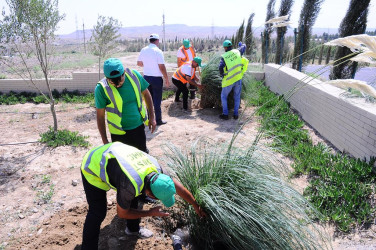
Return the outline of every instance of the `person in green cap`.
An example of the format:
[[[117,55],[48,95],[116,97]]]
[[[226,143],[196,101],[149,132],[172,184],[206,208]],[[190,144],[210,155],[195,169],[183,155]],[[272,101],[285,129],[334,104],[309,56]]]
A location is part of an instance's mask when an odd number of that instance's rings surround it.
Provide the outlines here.
[[[248,59],[242,56],[245,50],[245,44],[239,43],[239,49],[233,49],[231,40],[224,40],[223,45],[225,52],[222,56],[219,66],[219,72],[222,79],[222,83],[221,100],[223,111],[219,118],[224,120],[228,120],[229,116],[228,117],[229,110],[228,112],[227,98],[232,89],[234,93],[234,110],[233,117],[236,121],[239,115],[238,112],[240,105],[241,98],[242,80],[243,75],[246,70],[248,66]]]
[[[178,68],[184,64],[186,62],[192,61],[196,56],[195,50],[188,39],[184,39],[183,41],[183,45],[178,49],[177,56],[177,62]],[[193,85],[189,84],[190,95],[190,99],[195,99],[195,92],[197,91],[197,87]]]
[[[82,182],[89,207],[83,230],[82,249],[98,249],[98,243],[101,224],[106,217],[107,205],[106,192],[111,189],[116,189],[117,209],[117,215],[121,218],[127,220],[127,225],[125,231],[125,235],[147,238],[153,235],[151,231],[145,228],[140,228],[140,218],[151,216],[168,216],[169,214],[161,210],[161,206],[157,206],[148,210],[144,210],[138,206],[138,197],[143,193],[162,202],[164,206],[169,207],[173,206],[175,202],[174,194],[177,194],[187,202],[192,205],[198,216],[203,217],[206,215],[202,208],[198,205],[192,194],[175,178],[171,178],[165,170],[160,166],[155,158],[136,148],[119,142],[115,142],[93,148],[84,156],[81,167]]]
[[[195,57],[193,60],[185,63],[176,70],[172,77],[172,81],[173,83],[177,88],[176,94],[175,97],[175,102],[180,102],[179,97],[182,92],[183,94],[183,109],[186,110],[188,109],[188,92],[187,83],[188,83],[192,86],[196,86],[200,88],[203,86],[197,83],[199,80],[197,77],[195,73],[197,68],[201,66],[202,59],[199,57]]]

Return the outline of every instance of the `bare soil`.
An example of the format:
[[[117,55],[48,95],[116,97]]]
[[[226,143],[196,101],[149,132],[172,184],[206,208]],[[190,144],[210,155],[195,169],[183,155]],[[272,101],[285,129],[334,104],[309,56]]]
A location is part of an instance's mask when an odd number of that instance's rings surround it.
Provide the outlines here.
[[[6,249],[80,249],[82,230],[87,210],[87,206],[80,175],[81,160],[88,149],[67,146],[50,149],[39,143],[28,143],[38,141],[40,133],[44,132],[53,124],[48,105],[21,104],[8,106],[0,106],[0,126],[2,134],[0,142],[0,226],[0,245]],[[232,136],[234,131],[244,120],[233,120],[223,121],[218,118],[221,110],[211,109],[199,109],[199,100],[190,101],[191,111],[183,112],[180,102],[175,104],[172,98],[162,102],[163,119],[169,123],[158,127],[154,135],[147,129],[148,148],[151,154],[163,163],[163,145],[170,142],[183,149],[202,136],[209,138],[215,143],[227,142]],[[100,249],[172,249],[170,233],[181,226],[184,218],[180,204],[175,205],[172,212],[173,216],[165,218],[143,218],[142,225],[154,231],[154,237],[147,239],[128,238],[124,233],[124,221],[116,217],[116,192],[108,191],[108,214],[102,225],[100,239]],[[84,104],[57,104],[59,128],[78,132],[87,137],[92,147],[102,144],[96,125],[95,109]],[[374,226],[367,230],[339,236],[334,233],[333,227],[327,226],[334,249],[376,249],[376,230]],[[240,135],[239,143],[251,143],[257,131],[258,124],[255,120],[245,126]],[[297,189],[302,190],[307,184],[306,177],[293,180]],[[289,159],[280,156],[288,164],[292,163]],[[22,144],[9,145],[14,143],[27,143]],[[146,203],[145,208],[152,206]]]

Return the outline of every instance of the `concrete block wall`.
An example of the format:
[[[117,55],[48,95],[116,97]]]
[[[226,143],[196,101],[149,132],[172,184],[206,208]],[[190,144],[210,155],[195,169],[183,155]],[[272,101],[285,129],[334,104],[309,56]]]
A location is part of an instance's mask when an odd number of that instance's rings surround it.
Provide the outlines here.
[[[274,92],[280,95],[285,95],[287,100],[296,111],[298,111],[303,119],[314,128],[325,138],[341,151],[348,153],[357,158],[369,160],[371,156],[376,156],[376,104],[367,103],[362,99],[347,99],[341,95],[345,91],[336,87],[326,84],[319,80],[308,77],[304,74],[290,68],[285,67],[279,68],[281,65],[270,64],[264,65],[265,75],[265,84]],[[306,80],[300,81],[305,78]]]
[[[60,79],[51,79],[51,86],[52,90],[55,89],[60,92],[66,89],[69,91],[73,91],[77,90],[81,92],[93,92],[97,83],[99,78],[98,73],[88,72],[81,73],[79,72],[72,73],[72,78]],[[30,81],[19,79],[0,79],[0,92],[5,93],[9,93],[10,91],[17,92],[21,92],[25,91],[28,92],[39,93],[39,91],[32,85]],[[49,92],[44,80],[39,79],[34,81],[39,89],[40,89],[45,93]],[[251,72],[258,81],[264,79],[264,72]],[[172,72],[167,72],[170,83],[170,88],[174,88],[171,79],[174,72],[170,71]],[[102,72],[100,79],[104,77]]]

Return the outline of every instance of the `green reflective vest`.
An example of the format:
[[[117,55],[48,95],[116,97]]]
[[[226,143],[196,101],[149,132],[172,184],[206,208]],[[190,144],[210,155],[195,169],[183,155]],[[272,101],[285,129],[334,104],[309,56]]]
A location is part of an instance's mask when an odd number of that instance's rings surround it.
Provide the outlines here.
[[[107,117],[107,121],[110,133],[120,135],[127,133],[123,129],[121,125],[122,113],[123,101],[118,91],[115,87],[108,83],[106,77],[99,82],[102,86],[106,95],[109,99],[112,102],[106,106]],[[137,101],[139,111],[144,123],[147,127],[149,121],[147,115],[146,110],[143,104],[140,81],[136,75],[132,73],[130,69],[126,68],[125,73],[126,77],[128,78],[131,83],[135,93]]]
[[[140,195],[144,185],[144,180],[147,175],[153,172],[159,173],[161,169],[156,159],[134,147],[118,142],[110,143],[91,149],[84,157],[81,167],[81,171],[88,182],[92,185],[103,190],[107,191],[111,189],[117,189],[110,184],[107,169],[108,160],[115,157],[122,170],[132,183],[135,189],[136,197]]]
[[[226,87],[231,85],[239,80],[241,80],[243,75],[242,72],[242,67],[243,67],[241,54],[240,54],[239,50],[235,49],[228,51],[222,55],[223,58],[225,62],[226,66],[224,69],[224,76],[222,80],[222,87]]]

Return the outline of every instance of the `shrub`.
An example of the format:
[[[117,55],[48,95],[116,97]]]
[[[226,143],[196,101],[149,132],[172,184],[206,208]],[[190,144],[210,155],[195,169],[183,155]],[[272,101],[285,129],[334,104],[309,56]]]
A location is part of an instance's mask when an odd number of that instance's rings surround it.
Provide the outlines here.
[[[316,210],[311,206],[307,200],[283,181],[280,175],[284,168],[266,148],[259,146],[252,146],[243,150],[231,146],[210,144],[201,139],[186,152],[182,152],[173,146],[169,146],[168,159],[168,164],[185,187],[189,189],[208,215],[205,219],[199,219],[191,206],[186,206],[192,237],[202,249],[213,249],[219,245],[224,245],[229,249],[321,249],[321,244],[325,244],[325,240],[311,220],[319,216]]]
[[[40,134],[40,142],[42,143],[46,143],[47,146],[51,147],[55,147],[67,145],[78,146],[87,148],[89,146],[89,142],[88,142],[84,139],[88,138],[88,136],[84,136],[78,135],[78,132],[72,132],[68,130],[59,130],[55,133],[52,127],[50,127],[48,131],[44,133]]]

